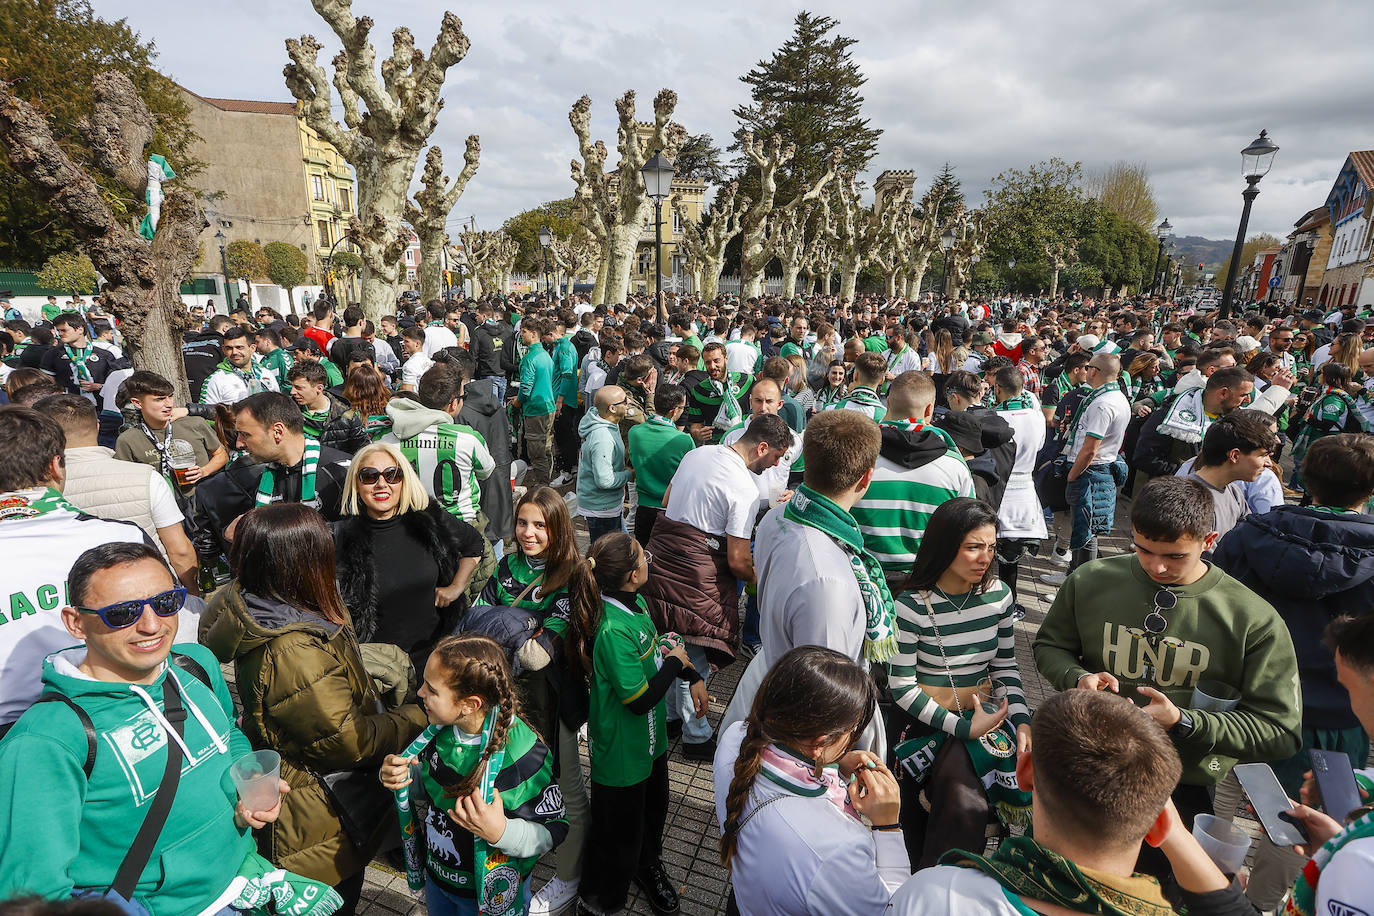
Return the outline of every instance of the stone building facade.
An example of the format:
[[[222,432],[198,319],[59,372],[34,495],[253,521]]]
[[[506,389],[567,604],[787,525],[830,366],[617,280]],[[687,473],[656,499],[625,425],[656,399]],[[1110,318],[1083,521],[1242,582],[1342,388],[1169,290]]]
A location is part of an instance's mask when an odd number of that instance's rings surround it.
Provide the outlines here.
[[[1350,152],[1328,195],[1325,206],[1330,220],[1332,242],[1317,300],[1318,304],[1333,309],[1348,303],[1359,305],[1374,304],[1374,263],[1371,259],[1371,243],[1374,238],[1374,163],[1374,150]]]

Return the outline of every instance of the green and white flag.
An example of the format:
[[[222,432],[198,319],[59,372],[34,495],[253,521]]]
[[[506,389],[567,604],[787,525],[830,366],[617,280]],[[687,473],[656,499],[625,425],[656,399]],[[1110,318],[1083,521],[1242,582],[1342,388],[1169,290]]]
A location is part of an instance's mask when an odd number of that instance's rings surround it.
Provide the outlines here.
[[[147,164],[147,188],[145,192],[145,202],[147,206],[147,212],[139,227],[139,232],[144,238],[152,240],[160,219],[160,206],[165,197],[162,190],[162,183],[176,177],[167,160],[159,154],[151,154]]]

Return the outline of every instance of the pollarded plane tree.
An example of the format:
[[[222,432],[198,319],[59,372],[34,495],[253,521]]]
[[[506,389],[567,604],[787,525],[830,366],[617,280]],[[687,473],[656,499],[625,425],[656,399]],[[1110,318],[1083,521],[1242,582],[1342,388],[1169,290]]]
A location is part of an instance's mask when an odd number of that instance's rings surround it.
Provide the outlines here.
[[[740,231],[742,236],[740,268],[743,298],[763,295],[766,268],[776,253],[769,234],[769,216],[776,211],[792,210],[817,198],[833,177],[841,156],[840,149],[831,150],[827,171],[810,187],[803,185],[793,199],[782,205],[776,203],[778,169],[790,162],[796,152],[795,144],[783,144],[782,138],[775,134],[766,142],[755,138],[752,131],[745,131],[741,138],[741,145],[747,157],[760,171],[760,196],[746,208],[741,208]]]
[[[891,204],[890,217],[891,221],[887,237],[874,247],[869,260],[884,273],[886,295],[891,298],[896,296],[900,273],[912,241],[913,219],[910,203],[911,190],[903,187],[898,193],[898,199]]]
[[[872,260],[874,252],[881,246],[891,244],[894,223],[898,215],[907,209],[904,195],[894,194],[885,198],[880,209],[863,206],[854,173],[845,173],[837,179],[831,199],[831,219],[827,227],[838,264],[841,281],[839,298],[853,303],[859,272]]]
[[[460,233],[463,247],[474,287],[473,292],[474,298],[499,292],[501,254],[499,250],[504,234],[496,231],[476,230],[465,230]]]
[[[414,35],[404,26],[392,32],[392,54],[379,65],[369,37],[374,23],[369,17],[354,18],[350,0],[310,0],[316,12],[327,22],[343,46],[333,60],[332,81],[316,58],[323,45],[311,34],[285,41],[291,62],[282,70],[288,89],[301,102],[304,121],[337,149],[356,171],[358,184],[358,214],[350,220],[348,235],[362,257],[363,308],[373,321],[392,308],[402,274],[400,264],[410,236],[403,223],[409,187],[421,153],[434,129],[444,101],[440,98],[447,70],[465,57],[470,45],[457,16],[447,11],[428,55],[416,48]],[[343,123],[335,119],[331,110],[336,92]]]
[[[741,211],[749,206],[748,198],[738,198],[739,182],[731,182],[719,191],[711,209],[711,219],[705,224],[690,220],[678,193],[671,198],[672,205],[679,215],[681,227],[681,243],[698,295],[703,302],[709,302],[718,296],[719,279],[723,271],[727,245],[740,231]]]
[[[463,169],[450,186],[444,173],[443,154],[439,145],[431,145],[427,153],[419,190],[414,195],[414,200],[406,202],[405,217],[417,235],[420,247],[419,274],[421,301],[427,302],[442,296],[443,249],[448,240],[446,225],[450,213],[477,169],[480,156],[480,142],[477,134],[467,137]]]
[[[600,251],[594,239],[585,229],[565,238],[553,237],[549,250],[550,256],[559,271],[563,273],[568,282],[569,292],[574,284],[581,280],[593,271],[600,258]]]
[[[955,227],[956,237],[954,245],[950,252],[951,294],[959,298],[972,278],[973,266],[972,257],[981,255],[987,240],[989,228],[987,224],[986,211],[979,209],[963,212]]]
[[[580,160],[571,161],[571,176],[575,185],[576,216],[601,246],[604,269],[599,266],[597,284],[592,297],[596,303],[625,303],[640,236],[652,210],[639,169],[659,150],[671,161],[687,137],[686,129],[671,120],[677,101],[677,93],[665,88],[654,97],[654,124],[644,126],[648,134],[647,143],[641,138],[641,124],[635,120],[635,91],[628,91],[615,103],[619,122],[617,148],[620,159],[612,172],[606,172],[608,151],[603,141],[590,138],[591,99],[585,95],[572,106],[568,119],[578,140]]]
[[[97,76],[93,84],[94,112],[78,129],[92,152],[94,165],[119,186],[108,197],[89,172],[76,164],[59,145],[44,114],[11,93],[7,84],[0,82],[0,143],[12,169],[32,186],[36,197],[66,219],[81,248],[105,278],[104,300],[119,322],[126,348],[136,368],[154,371],[173,381],[179,398],[190,399],[179,336],[189,323],[179,289],[200,256],[199,234],[209,224],[193,192],[175,183],[165,186],[159,221],[151,241],[140,235],[127,212],[138,209],[148,183],[148,158],[144,153],[154,138],[155,119],[127,76],[108,71]],[[119,209],[111,205],[117,194]]]
[[[492,253],[492,262],[497,278],[497,291],[504,294],[509,292],[512,274],[520,251],[520,246],[517,240],[501,232],[496,246]]]
[[[912,213],[909,232],[909,240],[904,250],[905,255],[902,266],[902,296],[907,299],[919,297],[924,276],[927,271],[932,257],[941,251],[940,240],[942,228],[938,221],[938,215],[945,193],[944,187],[934,186],[924,196],[919,209]]]
[[[806,260],[808,241],[817,238],[823,231],[828,218],[828,192],[824,191],[817,199],[797,208],[775,212],[770,218],[771,227],[769,232],[778,259],[782,266],[783,276],[782,294],[785,299],[796,296],[797,279]]]
[[[807,279],[807,291],[827,296],[831,294],[832,278],[834,273],[835,259],[834,251],[826,234],[824,224],[808,238],[801,271]]]

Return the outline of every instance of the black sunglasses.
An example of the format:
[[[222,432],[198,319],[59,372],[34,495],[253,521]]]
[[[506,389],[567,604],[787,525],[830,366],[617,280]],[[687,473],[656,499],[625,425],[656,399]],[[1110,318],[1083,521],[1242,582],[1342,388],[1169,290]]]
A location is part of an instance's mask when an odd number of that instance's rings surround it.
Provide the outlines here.
[[[141,618],[145,606],[150,606],[159,617],[173,617],[183,608],[187,595],[187,590],[181,586],[176,586],[171,589],[146,598],[122,601],[100,608],[75,607],[79,612],[98,615],[104,624],[111,629],[122,629],[131,626]]]
[[[1153,599],[1154,608],[1147,616],[1143,623],[1143,627],[1153,641],[1158,639],[1163,633],[1167,627],[1168,623],[1162,612],[1173,610],[1177,606],[1178,596],[1174,592],[1166,588],[1161,588],[1156,593]]]
[[[357,478],[360,483],[367,485],[373,485],[383,478],[390,484],[394,485],[399,483],[403,478],[403,473],[400,467],[392,466],[384,469],[380,469],[373,467],[366,467],[359,470]]]

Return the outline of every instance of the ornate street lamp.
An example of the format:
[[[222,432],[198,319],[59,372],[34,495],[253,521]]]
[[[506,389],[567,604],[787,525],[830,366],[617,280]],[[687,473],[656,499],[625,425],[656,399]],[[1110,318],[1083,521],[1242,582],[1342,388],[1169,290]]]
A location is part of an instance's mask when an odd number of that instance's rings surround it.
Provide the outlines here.
[[[675,169],[671,162],[662,156],[662,151],[658,150],[642,167],[640,171],[648,197],[654,201],[655,217],[655,303],[661,302],[662,282],[662,203],[670,196],[672,181],[675,175]],[[659,313],[656,317],[658,322],[662,323],[666,316],[662,313],[667,310],[661,306],[657,306]]]
[[[543,269],[546,296],[549,290],[548,252],[553,238],[551,230],[548,226],[541,226],[538,232],[538,239],[543,251]]]
[[[226,243],[226,237],[221,228],[215,235],[221,256],[222,271],[224,280],[225,313],[228,314],[232,309],[232,303],[230,300],[230,291],[229,287],[230,281],[229,272],[227,264]]]
[[[1152,273],[1151,293],[1153,294],[1159,291],[1160,281],[1160,267],[1163,255],[1163,250],[1168,234],[1173,228],[1166,217],[1157,227],[1157,235],[1159,244],[1156,261]]]
[[[1258,194],[1258,183],[1270,169],[1274,158],[1280,148],[1267,136],[1267,130],[1262,130],[1257,138],[1242,151],[1242,173],[1248,184],[1242,194],[1244,201],[1243,211],[1225,283],[1219,317],[1230,318],[1233,293],[1253,201]]]
[[[941,233],[940,242],[943,252],[942,289],[942,296],[948,297],[948,278],[949,254],[956,241],[956,234],[952,228],[948,227]]]

